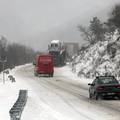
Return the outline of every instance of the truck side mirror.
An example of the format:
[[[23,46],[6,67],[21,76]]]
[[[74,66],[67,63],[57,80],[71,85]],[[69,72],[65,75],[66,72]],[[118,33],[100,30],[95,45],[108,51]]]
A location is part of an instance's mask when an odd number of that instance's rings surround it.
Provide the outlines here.
[[[88,83],[88,85],[91,85],[91,83]]]
[[[93,86],[96,84],[88,83],[88,85]]]

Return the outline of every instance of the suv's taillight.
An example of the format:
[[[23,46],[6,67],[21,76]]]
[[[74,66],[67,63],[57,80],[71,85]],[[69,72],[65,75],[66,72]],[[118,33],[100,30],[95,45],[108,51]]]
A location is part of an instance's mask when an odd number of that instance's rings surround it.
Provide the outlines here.
[[[120,89],[120,85],[119,85],[115,87],[119,88],[117,89]]]

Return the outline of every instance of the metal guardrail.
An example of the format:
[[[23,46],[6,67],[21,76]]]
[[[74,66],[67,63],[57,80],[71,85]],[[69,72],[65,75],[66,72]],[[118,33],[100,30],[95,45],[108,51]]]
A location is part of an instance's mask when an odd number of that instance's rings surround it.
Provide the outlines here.
[[[19,94],[18,98],[11,109],[10,110],[9,112],[10,116],[10,120],[20,120],[21,119],[21,115],[24,108],[26,104],[28,95],[28,91],[26,90],[19,90]]]

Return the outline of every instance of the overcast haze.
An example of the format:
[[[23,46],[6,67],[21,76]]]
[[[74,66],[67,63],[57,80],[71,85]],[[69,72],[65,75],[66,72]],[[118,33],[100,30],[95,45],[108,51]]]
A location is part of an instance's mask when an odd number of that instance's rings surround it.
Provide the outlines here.
[[[21,43],[30,46],[39,50],[45,50],[47,46],[51,39],[60,39],[64,41],[72,41],[74,38],[74,41],[81,41],[81,39],[77,30],[76,27],[79,24],[86,24],[90,19],[92,16],[97,15],[99,16],[103,19],[105,19],[110,11],[110,8],[114,6],[115,3],[119,2],[119,0],[0,0],[0,34],[5,35],[8,40],[9,41]]]

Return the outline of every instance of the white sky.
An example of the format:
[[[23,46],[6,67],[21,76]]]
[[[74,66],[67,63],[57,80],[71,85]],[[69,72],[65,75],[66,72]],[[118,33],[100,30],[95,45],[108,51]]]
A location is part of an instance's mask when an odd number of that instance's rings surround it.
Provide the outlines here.
[[[119,2],[119,0],[0,0],[0,34],[2,34],[6,36],[8,40],[13,41],[24,43],[28,45],[31,44],[31,47],[34,43],[34,46],[41,48],[43,47],[42,43],[44,44],[48,44],[48,40],[43,39],[42,41],[38,40],[33,37],[34,36],[38,38],[41,37],[41,34],[49,31],[55,27],[60,27],[68,22],[78,18],[81,20],[88,18],[85,16],[89,16],[112,6],[117,2]],[[39,47],[37,41],[38,41],[41,43]],[[104,14],[102,15],[106,14],[106,10]],[[51,34],[54,34],[54,30],[53,33]]]

